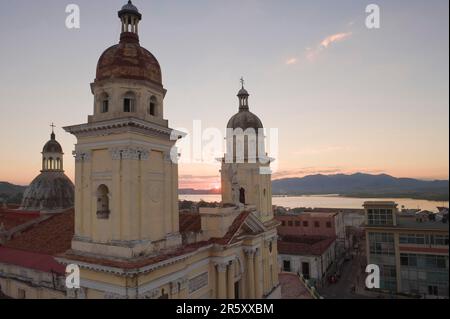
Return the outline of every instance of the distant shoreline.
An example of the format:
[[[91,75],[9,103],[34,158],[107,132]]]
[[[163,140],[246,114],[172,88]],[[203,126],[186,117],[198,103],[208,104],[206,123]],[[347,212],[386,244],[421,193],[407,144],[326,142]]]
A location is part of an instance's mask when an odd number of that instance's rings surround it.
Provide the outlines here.
[[[420,196],[420,194],[372,194],[365,194],[361,193],[359,194],[273,194],[272,198],[273,197],[331,197],[354,198],[376,198],[397,199],[395,198],[418,200],[422,200],[438,202],[449,202],[449,197],[435,195],[427,196]],[[220,193],[214,193],[204,192],[202,193],[179,193],[179,195],[190,195],[194,196],[209,195],[220,195]]]

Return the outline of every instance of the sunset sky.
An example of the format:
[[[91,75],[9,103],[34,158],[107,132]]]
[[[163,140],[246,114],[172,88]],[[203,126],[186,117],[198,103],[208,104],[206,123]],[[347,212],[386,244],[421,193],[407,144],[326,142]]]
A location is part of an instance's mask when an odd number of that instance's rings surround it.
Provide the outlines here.
[[[156,56],[162,67],[164,85],[168,92],[164,102],[165,116],[171,127],[191,131],[194,120],[202,120],[202,128],[215,127],[224,131],[229,118],[238,111],[237,93],[241,76],[245,76],[247,89],[250,93],[250,109],[261,118],[265,127],[279,129],[279,148],[274,178],[322,173],[386,173],[399,177],[412,177],[426,179],[447,179],[449,175],[449,7],[448,0],[417,1],[407,0],[366,1],[348,0],[281,1],[251,0],[222,0],[164,1],[134,0],[143,16],[139,31],[141,44]],[[71,155],[76,139],[62,130],[63,126],[84,123],[93,111],[93,99],[89,85],[94,79],[97,60],[106,48],[118,42],[120,27],[117,12],[126,0],[91,1],[83,0],[64,1],[58,0],[3,0],[0,12],[0,36],[2,40],[0,66],[0,94],[2,98],[0,124],[0,180],[27,185],[40,171],[42,147],[49,138],[51,121],[57,125],[56,134],[65,151],[66,174],[73,179],[74,159]],[[219,185],[219,165],[200,164],[180,164],[180,187],[211,188]],[[65,6],[70,3],[79,4],[81,11],[81,27],[78,31],[65,28]],[[381,29],[370,30],[365,27],[365,6],[375,2],[381,7]]]

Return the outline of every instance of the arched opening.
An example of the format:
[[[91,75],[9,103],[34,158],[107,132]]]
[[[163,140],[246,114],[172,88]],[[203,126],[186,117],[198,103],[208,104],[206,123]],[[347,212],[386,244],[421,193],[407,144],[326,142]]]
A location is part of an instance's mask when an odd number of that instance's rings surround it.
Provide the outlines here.
[[[131,113],[135,112],[136,99],[134,93],[130,92],[126,93],[123,99],[123,111],[126,113]]]
[[[246,200],[245,195],[245,190],[244,188],[240,188],[239,193],[239,199],[240,203],[245,205]]]
[[[56,161],[56,168],[57,170],[61,170],[61,162],[60,158],[57,158]]]
[[[101,102],[100,108],[100,112],[103,113],[108,113],[109,111],[109,97],[107,93],[103,93],[100,98],[100,104]]]
[[[153,95],[150,99],[149,107],[148,112],[150,115],[155,116],[157,115],[157,102],[158,102],[156,97],[154,96]]]
[[[108,187],[102,184],[98,187],[97,194],[97,218],[102,219],[108,219],[110,214],[109,203],[109,191]]]
[[[49,169],[52,170],[53,168],[53,164],[54,166],[53,162],[54,162],[52,157],[50,157],[49,160]]]

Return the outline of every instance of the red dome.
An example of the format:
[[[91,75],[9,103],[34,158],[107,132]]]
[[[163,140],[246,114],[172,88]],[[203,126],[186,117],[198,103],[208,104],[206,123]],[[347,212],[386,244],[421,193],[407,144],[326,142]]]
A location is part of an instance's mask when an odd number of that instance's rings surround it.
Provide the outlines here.
[[[96,76],[96,81],[100,81],[108,79],[126,79],[150,81],[162,86],[162,77],[160,65],[156,58],[147,50],[140,46],[138,36],[135,34],[129,32],[121,33],[120,43],[109,48],[102,54],[98,62]]]

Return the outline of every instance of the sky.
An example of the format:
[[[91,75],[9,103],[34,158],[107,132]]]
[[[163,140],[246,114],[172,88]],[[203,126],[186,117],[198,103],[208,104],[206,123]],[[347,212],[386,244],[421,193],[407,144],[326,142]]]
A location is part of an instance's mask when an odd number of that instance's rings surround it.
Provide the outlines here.
[[[163,83],[168,92],[164,102],[164,115],[172,128],[182,128],[190,134],[195,119],[201,121],[203,128],[218,128],[224,131],[229,118],[238,111],[237,91],[240,87],[239,78],[244,76],[250,96],[250,110],[259,116],[266,128],[278,129],[278,148],[273,178],[325,174],[360,172],[426,179],[449,179],[449,5],[447,0],[370,0],[316,0],[312,1],[236,0],[149,1],[134,0],[143,16],[139,31],[141,44],[156,56],[162,66]],[[93,97],[90,90],[98,59],[105,49],[118,42],[120,27],[117,12],[126,1],[1,0],[0,23],[1,54],[0,63],[0,147],[0,180],[26,185],[40,172],[42,147],[49,138],[51,122],[55,122],[57,138],[64,148],[66,174],[73,179],[75,163],[71,153],[77,140],[61,128],[86,122],[93,109]],[[213,188],[220,184],[219,165],[208,163],[180,163],[180,187]],[[66,5],[76,3],[80,9],[80,29],[66,29]],[[376,3],[380,8],[380,29],[366,28],[366,5]]]

